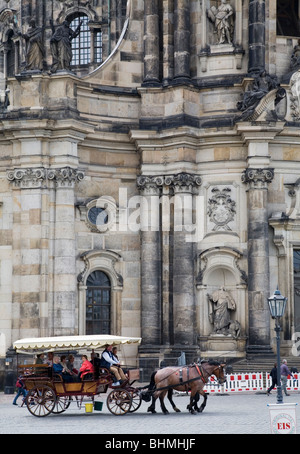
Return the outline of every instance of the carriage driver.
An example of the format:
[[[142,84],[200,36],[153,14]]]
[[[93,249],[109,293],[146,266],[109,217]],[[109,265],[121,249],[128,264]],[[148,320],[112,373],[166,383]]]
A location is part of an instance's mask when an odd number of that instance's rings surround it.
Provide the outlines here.
[[[117,380],[118,381],[111,386],[118,386],[122,385],[126,380],[127,382],[127,378],[124,373],[120,366],[120,362],[116,359],[112,353],[112,345],[106,344],[105,349],[102,354],[100,362],[100,367],[104,367],[110,370],[115,376]]]

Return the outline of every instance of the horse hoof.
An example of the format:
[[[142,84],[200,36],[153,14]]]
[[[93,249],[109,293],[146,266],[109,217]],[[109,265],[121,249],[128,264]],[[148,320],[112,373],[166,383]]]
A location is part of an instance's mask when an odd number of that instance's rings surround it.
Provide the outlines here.
[[[181,412],[181,410],[176,407],[175,409],[174,407],[175,412]]]
[[[156,414],[156,411],[153,409],[149,408],[148,407],[147,412],[151,412],[152,414]]]

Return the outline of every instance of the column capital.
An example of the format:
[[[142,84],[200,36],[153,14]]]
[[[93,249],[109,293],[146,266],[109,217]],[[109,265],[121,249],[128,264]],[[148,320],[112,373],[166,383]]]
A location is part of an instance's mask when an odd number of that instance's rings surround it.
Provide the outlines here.
[[[163,186],[168,187],[173,189],[174,193],[181,193],[188,192],[193,193],[194,189],[202,185],[202,178],[198,175],[183,172],[178,174],[174,175],[147,176],[143,175],[138,176],[137,181],[137,185],[140,190],[143,191],[144,195],[159,195]]]
[[[248,184],[250,189],[267,189],[267,185],[272,182],[272,181],[274,177],[274,169],[270,168],[248,168],[243,172],[242,177],[242,181],[244,184]]]
[[[84,178],[84,171],[67,167],[56,169],[47,169],[43,167],[39,168],[16,168],[11,170],[7,170],[7,179],[14,184],[14,187],[18,189],[35,189],[44,187],[48,187],[48,181],[54,181],[58,187],[74,186],[75,182],[80,181]]]

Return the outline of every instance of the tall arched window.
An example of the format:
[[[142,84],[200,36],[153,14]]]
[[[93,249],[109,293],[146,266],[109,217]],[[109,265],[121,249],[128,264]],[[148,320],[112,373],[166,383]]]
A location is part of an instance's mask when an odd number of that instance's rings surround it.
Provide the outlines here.
[[[110,334],[111,330],[111,284],[108,276],[103,271],[98,270],[93,272],[88,276],[86,284],[87,288],[86,307],[86,335],[101,334]]]
[[[101,30],[90,28],[89,23],[89,18],[85,15],[81,15],[83,16],[78,16],[73,19],[70,24],[70,26],[74,32],[81,22],[80,33],[76,38],[72,40],[72,51],[73,55],[71,63],[71,66],[78,66],[87,65],[91,63],[102,63],[102,34]]]

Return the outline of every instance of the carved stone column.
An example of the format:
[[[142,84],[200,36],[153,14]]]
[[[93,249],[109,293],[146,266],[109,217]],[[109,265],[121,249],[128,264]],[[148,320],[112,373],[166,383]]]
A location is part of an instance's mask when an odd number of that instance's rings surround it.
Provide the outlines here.
[[[158,0],[153,0],[151,1],[145,1],[144,4],[144,73],[144,85],[150,85],[159,83],[159,29]]]
[[[247,184],[248,200],[248,293],[249,315],[249,336],[248,353],[271,353],[270,340],[270,317],[268,305],[268,299],[270,290],[269,285],[270,276],[269,273],[269,241],[268,218],[267,202],[268,192],[268,184],[272,182],[274,175],[274,170],[269,168],[263,169],[249,168],[244,171],[242,178],[243,183]]]
[[[174,3],[174,78],[190,78],[190,4],[189,0],[175,0]]]
[[[256,73],[265,68],[265,0],[250,0],[249,7],[249,58],[248,71],[251,75],[251,73]]]

